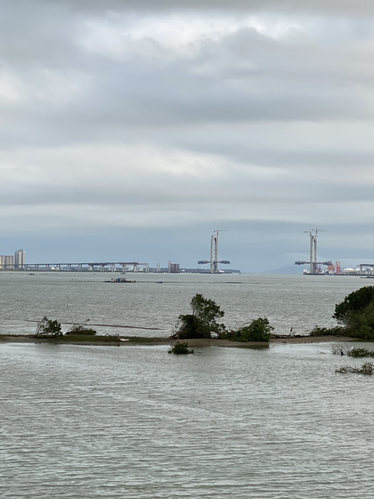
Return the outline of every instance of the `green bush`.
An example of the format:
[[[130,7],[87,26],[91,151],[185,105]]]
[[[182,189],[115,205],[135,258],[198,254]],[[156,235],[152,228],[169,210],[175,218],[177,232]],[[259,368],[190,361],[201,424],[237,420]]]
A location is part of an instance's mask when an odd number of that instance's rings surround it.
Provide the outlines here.
[[[70,331],[66,332],[66,335],[85,335],[92,336],[96,335],[96,330],[89,328],[86,327],[82,325],[73,325],[73,326]]]
[[[346,325],[349,321],[353,313],[364,311],[370,304],[374,303],[374,286],[367,286],[359,289],[347,295],[343,301],[335,306],[335,312],[333,316],[337,321],[342,323]]]
[[[235,331],[228,332],[225,336],[226,338],[234,341],[251,342],[268,342],[271,336],[271,332],[274,328],[270,324],[267,318],[259,318],[254,320],[249,324],[243,326],[239,329]]]
[[[310,332],[310,336],[338,336],[344,333],[344,329],[343,328],[338,326],[330,328],[315,326],[313,330]]]

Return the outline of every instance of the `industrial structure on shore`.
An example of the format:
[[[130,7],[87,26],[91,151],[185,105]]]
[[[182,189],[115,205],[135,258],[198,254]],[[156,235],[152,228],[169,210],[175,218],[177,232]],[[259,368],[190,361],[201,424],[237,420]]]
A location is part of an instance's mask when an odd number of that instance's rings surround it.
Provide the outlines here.
[[[334,265],[331,260],[327,261],[318,261],[317,252],[317,243],[318,229],[316,228],[309,231],[304,231],[305,233],[309,233],[310,242],[309,253],[310,256],[309,261],[296,261],[295,265],[309,265],[309,270],[304,268],[303,274],[308,275],[348,275],[355,276],[374,277],[374,264],[366,263],[361,263],[355,268],[346,268],[342,269],[339,260]]]

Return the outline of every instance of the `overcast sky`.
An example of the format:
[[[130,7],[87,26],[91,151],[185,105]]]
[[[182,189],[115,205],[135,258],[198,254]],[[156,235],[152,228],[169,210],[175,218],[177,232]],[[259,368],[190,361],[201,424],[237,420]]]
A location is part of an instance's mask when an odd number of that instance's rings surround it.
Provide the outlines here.
[[[166,266],[169,259],[184,266],[197,266],[197,260],[208,257],[211,232],[216,229],[228,229],[220,235],[220,258],[231,259],[231,267],[253,272],[275,269],[308,257],[308,228],[320,227],[319,258],[339,260],[346,266],[374,260],[374,2],[343,0],[318,1],[242,0],[0,0],[0,203],[0,253],[7,254],[21,247],[26,249],[28,262],[50,261],[137,260]]]

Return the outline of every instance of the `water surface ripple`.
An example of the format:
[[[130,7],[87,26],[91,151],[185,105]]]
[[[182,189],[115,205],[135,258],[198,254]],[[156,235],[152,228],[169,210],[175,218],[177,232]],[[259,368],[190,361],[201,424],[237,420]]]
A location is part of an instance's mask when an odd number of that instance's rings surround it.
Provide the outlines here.
[[[360,376],[335,374],[335,369],[348,361],[331,353],[331,345],[276,345],[267,350],[215,348],[196,349],[194,356],[168,356],[167,347],[100,347],[61,345],[0,343],[0,497],[75,498],[79,497],[172,498],[351,498],[374,497],[374,488],[371,470],[373,463],[373,379]],[[136,329],[98,327],[99,334],[114,333],[168,336],[178,316],[187,312],[190,299],[197,291],[214,300],[225,310],[225,324],[233,327],[260,316],[267,316],[277,332],[307,333],[316,324],[330,326],[335,303],[368,282],[355,277],[138,275],[135,283],[122,285],[103,283],[111,275],[47,273],[32,275],[4,271],[0,276],[0,334],[34,332],[36,322],[44,315],[62,321],[66,331],[70,323],[89,319],[93,323],[131,326]],[[148,331],[146,327],[158,327],[159,331]],[[361,364],[356,359],[350,365]]]
[[[1,441],[0,452],[0,497],[49,497],[204,498],[230,497],[241,498],[343,498],[374,497],[372,473],[373,457],[373,380],[369,377],[335,374],[334,370],[346,360],[331,354],[331,345],[276,345],[267,350],[211,348],[197,349],[194,355],[180,357],[167,355],[167,347],[99,347],[66,345],[0,344]]]
[[[36,324],[44,315],[62,322],[65,332],[73,322],[81,322],[88,319],[95,324],[132,326],[128,329],[102,326],[97,328],[99,334],[114,333],[149,336],[155,335],[166,336],[170,335],[179,315],[189,312],[189,302],[197,291],[217,301],[225,312],[224,322],[230,327],[237,327],[260,316],[267,317],[278,333],[286,334],[292,329],[295,334],[307,334],[315,325],[330,326],[333,322],[334,306],[350,292],[368,284],[368,280],[357,277],[292,275],[288,276],[253,275],[136,274],[129,275],[135,283],[115,284],[104,282],[112,277],[112,273],[62,273],[56,272],[28,274],[21,272],[1,272],[0,277],[0,334],[31,333],[35,331]],[[157,332],[145,329],[150,327],[158,328]]]

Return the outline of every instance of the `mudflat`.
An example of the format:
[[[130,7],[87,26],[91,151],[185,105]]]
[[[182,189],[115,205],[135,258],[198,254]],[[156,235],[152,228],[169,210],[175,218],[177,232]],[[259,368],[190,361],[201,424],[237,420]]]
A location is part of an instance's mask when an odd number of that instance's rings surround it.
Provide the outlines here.
[[[148,338],[142,337],[125,337],[121,336],[118,341],[108,341],[108,337],[93,336],[95,337],[69,338],[65,336],[58,338],[37,338],[33,335],[0,335],[0,342],[35,343],[52,343],[98,345],[116,345],[124,346],[129,345],[168,345],[176,341],[169,338],[152,337]],[[268,342],[243,342],[212,338],[195,338],[180,340],[192,347],[208,347],[212,346],[221,347],[237,347],[241,348],[266,347],[272,344],[277,344],[282,343],[293,344],[331,342],[360,341],[356,338],[341,336],[284,336],[272,338]]]

